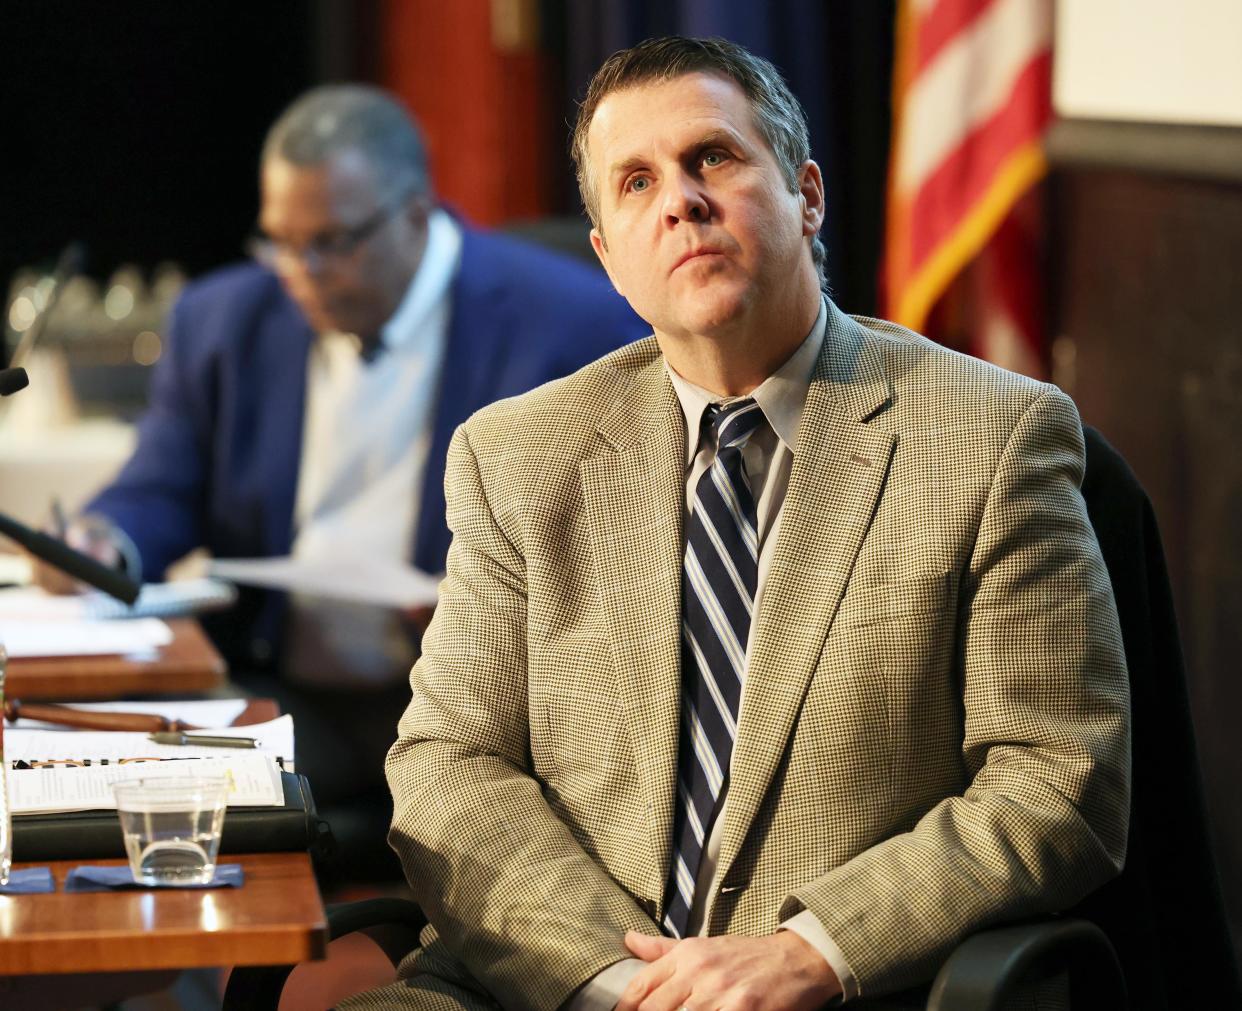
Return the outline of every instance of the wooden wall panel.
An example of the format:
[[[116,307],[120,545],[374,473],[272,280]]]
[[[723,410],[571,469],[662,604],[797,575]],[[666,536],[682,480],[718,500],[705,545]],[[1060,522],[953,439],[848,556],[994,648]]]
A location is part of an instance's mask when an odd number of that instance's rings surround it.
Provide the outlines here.
[[[1237,669],[1242,647],[1242,159],[1221,158],[1221,148],[1238,153],[1242,131],[1199,131],[1167,127],[1125,127],[1121,143],[1109,146],[1107,125],[1080,127],[1085,145],[1054,146],[1052,277],[1057,379],[1076,398],[1085,421],[1098,427],[1127,458],[1152,498],[1161,527],[1173,581],[1194,716],[1222,881],[1242,959],[1242,810],[1235,795],[1242,780],[1242,754],[1237,727],[1242,718],[1242,677]]]
[[[381,82],[405,100],[426,132],[434,181],[440,197],[477,223],[493,225],[548,213],[558,170],[550,159],[565,157],[556,142],[553,117],[560,104],[548,98],[549,72],[539,41],[538,4],[535,0],[454,0],[453,4],[423,0],[389,0],[383,5]]]

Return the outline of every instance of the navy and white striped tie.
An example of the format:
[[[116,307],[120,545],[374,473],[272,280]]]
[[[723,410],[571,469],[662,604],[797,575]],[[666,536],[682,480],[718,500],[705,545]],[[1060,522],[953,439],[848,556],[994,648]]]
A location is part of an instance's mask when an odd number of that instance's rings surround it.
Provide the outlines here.
[[[682,712],[672,858],[663,928],[675,938],[685,935],[693,902],[696,877],[727,774],[735,735],[758,570],[758,544],[755,502],[742,460],[742,450],[764,416],[757,403],[750,398],[706,407],[702,426],[718,447],[714,462],[698,481],[687,527],[682,596]]]

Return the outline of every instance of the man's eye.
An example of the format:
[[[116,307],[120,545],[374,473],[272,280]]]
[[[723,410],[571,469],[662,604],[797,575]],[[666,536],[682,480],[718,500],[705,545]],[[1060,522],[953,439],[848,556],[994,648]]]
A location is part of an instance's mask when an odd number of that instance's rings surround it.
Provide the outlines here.
[[[641,192],[646,190],[650,186],[650,181],[645,177],[636,177],[631,179],[628,185],[628,189],[632,192]]]
[[[723,164],[725,160],[725,155],[721,152],[713,151],[704,155],[703,162],[707,167],[714,167]]]

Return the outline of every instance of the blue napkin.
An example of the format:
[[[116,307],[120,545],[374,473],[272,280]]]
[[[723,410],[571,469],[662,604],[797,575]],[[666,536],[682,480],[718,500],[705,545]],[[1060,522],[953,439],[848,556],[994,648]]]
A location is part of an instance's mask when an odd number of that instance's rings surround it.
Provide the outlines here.
[[[150,888],[199,889],[222,887],[239,887],[245,882],[241,864],[218,864],[211,882],[194,885],[162,885],[150,886],[137,883],[128,865],[110,866],[84,865],[72,869],[66,877],[65,892],[89,892],[114,890],[134,890]]]
[[[11,871],[8,884],[0,886],[0,894],[25,894],[48,893],[54,892],[55,886],[50,867],[35,867]]]

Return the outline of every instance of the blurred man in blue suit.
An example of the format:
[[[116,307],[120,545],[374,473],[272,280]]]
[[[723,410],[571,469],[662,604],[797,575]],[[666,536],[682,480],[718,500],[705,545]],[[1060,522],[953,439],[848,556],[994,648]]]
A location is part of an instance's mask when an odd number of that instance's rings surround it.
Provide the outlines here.
[[[176,307],[135,452],[116,480],[89,505],[96,554],[126,563],[148,580],[161,578],[167,565],[200,546],[218,557],[292,556],[315,563],[367,557],[405,560],[430,574],[442,571],[448,544],[443,486],[446,449],[456,427],[480,407],[565,374],[648,331],[599,271],[550,252],[468,227],[436,205],[420,133],[398,102],[374,88],[347,85],[316,88],[295,102],[268,131],[261,162],[262,203],[254,263],[225,268],[189,286]],[[382,786],[382,759],[409,693],[404,680],[415,653],[400,614],[386,609],[256,593],[211,628],[242,682],[275,695],[295,714],[300,740],[316,737],[316,757],[333,756],[313,779],[320,800],[357,790],[359,764]],[[342,748],[327,747],[327,733],[345,734]],[[338,762],[346,746],[359,762]]]

